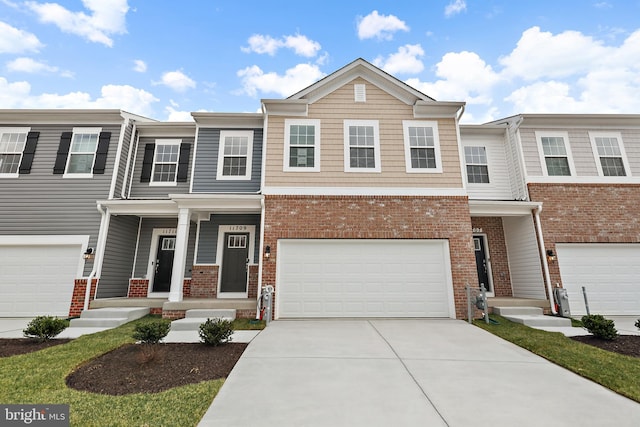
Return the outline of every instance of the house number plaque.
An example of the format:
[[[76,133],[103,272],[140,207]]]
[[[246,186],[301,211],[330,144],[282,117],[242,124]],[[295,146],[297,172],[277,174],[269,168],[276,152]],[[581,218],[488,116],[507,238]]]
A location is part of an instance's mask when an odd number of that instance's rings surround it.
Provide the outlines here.
[[[475,233],[482,233],[483,231],[483,229],[481,228],[472,228],[472,232]]]
[[[245,225],[235,225],[229,227],[229,231],[247,231],[247,226]]]

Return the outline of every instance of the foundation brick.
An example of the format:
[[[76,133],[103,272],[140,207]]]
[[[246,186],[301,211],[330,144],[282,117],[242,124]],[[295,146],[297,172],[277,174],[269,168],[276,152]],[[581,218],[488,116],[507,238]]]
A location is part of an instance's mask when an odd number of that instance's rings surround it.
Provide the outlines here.
[[[88,279],[74,279],[74,288],[71,301],[69,312],[69,317],[78,317],[81,313],[84,308],[84,305]],[[92,279],[91,285],[90,296],[90,301],[93,301],[98,281],[98,279]]]

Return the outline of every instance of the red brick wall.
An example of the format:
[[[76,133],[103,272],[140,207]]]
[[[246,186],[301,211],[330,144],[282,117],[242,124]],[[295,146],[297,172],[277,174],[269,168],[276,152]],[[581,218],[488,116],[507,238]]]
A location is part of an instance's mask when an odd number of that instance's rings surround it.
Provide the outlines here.
[[[194,265],[192,269],[192,274],[190,296],[196,298],[216,298],[217,294],[218,276],[219,266],[215,265]]]
[[[253,299],[257,298],[258,289],[258,285],[259,265],[250,265],[249,268],[248,294],[248,298]]]
[[[456,315],[459,319],[466,316],[466,304],[465,283],[478,283],[472,241],[472,230],[467,197],[351,196],[265,196],[265,225],[264,246],[271,246],[271,259],[263,263],[263,285],[275,284],[277,249],[277,240],[283,238],[365,239],[449,239]]]
[[[71,301],[69,313],[69,317],[78,317],[81,313],[84,308],[84,304],[86,292],[87,285],[88,279],[74,279],[74,288]],[[94,300],[95,291],[98,283],[98,279],[92,279],[90,294],[90,301]]]
[[[623,185],[601,184],[528,184],[530,199],[544,204],[540,215],[546,250],[551,249],[556,252],[555,243],[640,243],[640,217],[637,212],[640,205],[640,185],[633,184]],[[552,283],[562,283],[557,262],[548,262]]]
[[[473,217],[471,220],[473,229],[480,228],[487,237],[488,246],[495,297],[512,297],[512,291],[507,252],[502,221],[501,217]]]
[[[146,298],[148,295],[149,279],[129,279],[129,287],[127,297],[130,298]]]

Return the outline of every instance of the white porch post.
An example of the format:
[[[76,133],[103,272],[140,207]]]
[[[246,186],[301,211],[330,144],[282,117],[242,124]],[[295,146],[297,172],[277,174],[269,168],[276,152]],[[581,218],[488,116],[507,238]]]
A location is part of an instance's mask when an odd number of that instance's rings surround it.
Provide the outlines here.
[[[178,217],[178,223],[176,233],[176,238],[172,273],[170,290],[169,301],[174,302],[182,301],[183,297],[183,290],[184,274],[186,259],[189,234],[190,220],[190,209],[180,207]]]

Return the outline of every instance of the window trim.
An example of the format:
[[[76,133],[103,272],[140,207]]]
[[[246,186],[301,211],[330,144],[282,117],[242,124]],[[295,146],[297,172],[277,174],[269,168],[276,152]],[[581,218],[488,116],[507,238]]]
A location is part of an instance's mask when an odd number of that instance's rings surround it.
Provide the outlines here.
[[[154,143],[154,152],[152,161],[151,174],[149,182],[149,186],[167,187],[172,186],[177,186],[177,180],[178,170],[180,159],[180,148],[182,141],[181,139],[156,139]],[[156,156],[159,145],[173,145],[178,147],[178,153],[175,165],[176,166],[173,181],[154,181],[154,175],[156,167]]]
[[[217,168],[216,175],[216,179],[219,180],[248,181],[252,179],[253,147],[254,139],[254,130],[221,130],[219,138]],[[224,150],[225,138],[228,136],[242,136],[247,137],[248,141],[247,152],[246,157],[247,159],[245,175],[237,175],[229,176],[223,175],[223,167],[225,155],[224,154]]]
[[[403,132],[406,173],[443,173],[439,138],[438,121],[431,121],[403,120]],[[433,129],[434,143],[434,148],[436,167],[434,168],[416,168],[412,167],[411,150],[409,130],[410,127],[429,127]]]
[[[283,172],[320,172],[321,128],[321,121],[317,119],[285,119],[284,145],[283,168]],[[290,129],[292,125],[299,125],[314,126],[315,130],[314,132],[315,138],[313,147],[314,149],[314,167],[294,167],[289,165],[290,155]]]
[[[64,170],[63,178],[92,178],[94,174],[93,173],[100,137],[100,133],[102,132],[102,128],[98,127],[73,127],[72,132],[71,143],[70,143]],[[96,134],[96,146],[93,153],[93,160],[91,164],[91,172],[87,173],[72,173],[68,172],[71,156],[74,154],[81,154],[72,152],[72,148],[75,136],[75,135],[79,133],[86,134]]]
[[[18,162],[18,167],[15,173],[0,173],[0,178],[18,178],[20,174],[20,166],[24,157],[24,152],[27,143],[28,135],[31,131],[31,127],[0,127],[0,137],[5,133],[10,133],[14,134],[16,133],[20,134],[25,133],[25,143],[20,154],[20,158]],[[16,153],[6,153],[0,152],[0,154],[18,154]]]
[[[546,160],[547,156],[545,156],[542,144],[542,137],[561,137],[563,140],[564,146],[566,153],[567,161],[570,173],[570,177],[576,177],[576,171],[571,148],[568,132],[564,131],[536,131],[535,133],[542,174],[542,176],[556,178],[568,177],[565,175],[549,175]],[[551,157],[558,157],[556,156],[548,156]]]
[[[600,177],[618,179],[622,179],[633,176],[628,161],[621,132],[595,131],[589,131],[588,133],[597,170]],[[620,152],[620,156],[625,170],[625,176],[612,176],[604,175],[600,159],[602,156],[598,153],[596,141],[596,137],[611,138],[616,138]],[[606,157],[614,157],[612,156],[603,156]]]
[[[369,173],[380,173],[381,171],[380,139],[379,134],[379,120],[362,120],[348,119],[343,122],[344,154],[344,172]],[[353,126],[368,126],[373,127],[374,147],[373,145],[375,168],[359,168],[350,166],[350,150],[349,129]]]
[[[465,173],[466,181],[467,185],[476,186],[474,185],[484,186],[492,184],[491,179],[491,175],[489,165],[489,157],[488,150],[486,145],[464,145],[462,148],[463,152],[465,167]],[[468,166],[485,166],[487,169],[487,174],[488,182],[469,182]],[[485,156],[486,163],[483,164],[479,163],[468,163],[466,157],[466,147],[473,148],[483,148]]]

